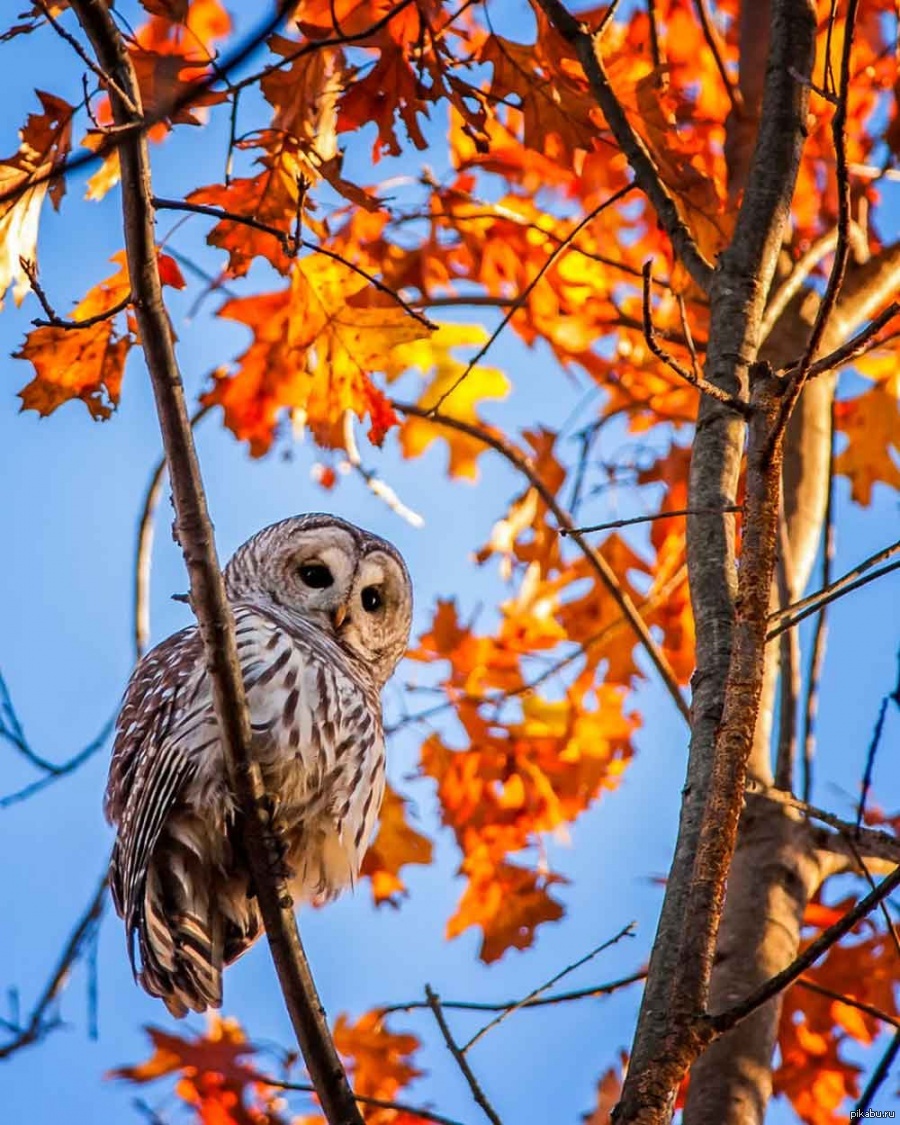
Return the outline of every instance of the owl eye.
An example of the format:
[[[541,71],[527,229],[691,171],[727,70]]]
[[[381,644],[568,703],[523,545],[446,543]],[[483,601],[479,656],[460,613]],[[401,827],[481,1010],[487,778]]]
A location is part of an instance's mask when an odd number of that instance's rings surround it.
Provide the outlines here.
[[[329,568],[323,564],[315,563],[301,565],[298,569],[299,576],[305,585],[313,589],[321,589],[330,587],[334,580]]]
[[[380,589],[374,586],[367,586],[362,591],[361,596],[361,600],[364,610],[369,613],[375,612],[382,606],[383,601]]]

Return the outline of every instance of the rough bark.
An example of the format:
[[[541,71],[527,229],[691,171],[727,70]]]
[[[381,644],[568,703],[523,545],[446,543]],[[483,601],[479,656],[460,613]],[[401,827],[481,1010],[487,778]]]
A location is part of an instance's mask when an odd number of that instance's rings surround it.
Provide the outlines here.
[[[731,868],[710,992],[710,1011],[727,1009],[793,961],[798,954],[802,916],[811,897],[836,866],[836,855],[820,850],[819,834],[785,809],[761,798],[751,798],[741,819],[737,847]],[[772,1061],[782,1005],[779,996],[753,1013],[745,1022],[712,1044],[694,1065],[684,1115],[685,1125],[760,1125],[764,1119],[772,1083]],[[836,376],[830,375],[807,384],[787,430],[783,468],[784,507],[791,552],[791,601],[805,592],[820,543],[827,500],[831,408]],[[851,269],[843,293],[820,350],[829,353],[862,326],[900,285],[900,246],[890,246],[869,262]],[[786,366],[804,351],[819,301],[811,291],[791,302],[762,352],[775,366]],[[753,778],[771,784],[771,731],[779,669],[779,645],[768,647],[764,683],[750,766]]]
[[[808,89],[802,78],[811,72],[814,48],[815,14],[807,0],[773,0],[770,43],[761,126],[733,241],[722,254],[710,289],[711,318],[706,377],[733,394],[745,387],[751,370],[756,415],[750,426],[744,529],[739,589],[735,588],[734,526],[732,518],[688,520],[688,564],[697,635],[697,669],[694,679],[693,730],[676,854],[671,868],[628,1073],[615,1121],[658,1125],[671,1119],[675,1092],[685,1070],[705,1044],[697,1034],[697,1017],[705,1008],[727,872],[733,853],[764,668],[765,627],[774,562],[779,490],[780,448],[769,457],[767,443],[778,391],[765,367],[754,368],[764,301],[772,278],[791,201],[805,131]],[[745,430],[739,419],[708,400],[701,404],[692,457],[689,507],[704,509],[733,504]]]

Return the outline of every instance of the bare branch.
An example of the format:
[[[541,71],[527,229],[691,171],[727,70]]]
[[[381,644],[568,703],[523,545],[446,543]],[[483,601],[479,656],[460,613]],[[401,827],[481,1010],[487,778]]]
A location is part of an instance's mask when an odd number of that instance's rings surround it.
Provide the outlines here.
[[[425,990],[427,1001],[446,1044],[471,1090],[474,1099],[481,1108],[492,1125],[502,1125],[501,1120],[491,1105],[473,1072],[463,1052],[455,1041],[443,1012],[440,999],[427,984]]]
[[[59,1024],[58,1020],[50,1015],[50,1011],[68,981],[71,970],[81,957],[95,934],[103,912],[106,897],[107,877],[105,871],[85,911],[71,934],[49,979],[33,1008],[25,1025],[10,1028],[7,1022],[3,1021],[5,1028],[13,1032],[12,1038],[0,1045],[0,1060],[8,1058],[18,1051],[39,1041]]]
[[[686,721],[690,722],[690,712],[672,668],[634,604],[605,558],[587,542],[574,526],[571,518],[536,472],[530,460],[510,442],[498,433],[414,404],[390,400],[393,408],[405,414],[418,417],[467,434],[495,450],[528,479],[538,492],[560,527],[575,541],[594,570],[617,604],[656,668],[677,708]]]
[[[562,241],[558,242],[551,253],[532,278],[511,304],[500,322],[480,349],[469,361],[465,368],[448,389],[439,396],[432,409],[432,414],[439,410],[448,397],[454,393],[469,376],[476,366],[484,357],[515,314],[525,303],[539,281],[568,248],[580,232],[586,227],[604,210],[629,194],[634,188],[635,184],[629,184],[612,195],[596,207],[583,218]]]
[[[800,646],[799,633],[795,630],[788,630],[782,636],[780,651],[780,674],[779,729],[776,755],[775,784],[778,789],[792,790],[797,744],[797,711],[800,688]],[[791,548],[787,520],[782,506],[779,518],[779,547],[776,571],[779,604],[783,606],[788,603],[794,584],[794,573],[791,560]]]
[[[767,633],[766,640],[770,641],[787,629],[792,628],[808,616],[821,610],[824,606],[885,575],[900,567],[900,558],[877,570],[872,569],[900,552],[900,539],[865,560],[827,587],[771,615],[769,620],[777,623]]]
[[[724,512],[733,513],[743,512],[743,506],[735,504],[725,506],[721,508],[701,509],[687,509],[665,510],[651,515],[617,520],[571,529],[561,528],[559,532],[560,536],[568,536],[575,532],[582,534],[622,528],[628,526],[670,518],[709,515],[720,515]]]
[[[636,922],[631,922],[620,930],[614,937],[603,942],[577,961],[567,966],[542,985],[535,989],[525,997],[500,1013],[472,1036],[461,1049],[464,1054],[491,1030],[511,1015],[527,1005],[566,976],[586,964],[600,953],[608,949],[625,937],[634,936]]]
[[[900,654],[898,654],[898,678],[893,690],[882,699],[871,739],[867,751],[856,817],[856,826],[858,830],[861,826],[865,815],[867,801],[872,781],[875,761],[880,745],[889,703],[893,702],[895,706],[900,707]]]
[[[105,311],[78,321],[67,320],[57,315],[37,278],[36,263],[20,256],[19,262],[29,281],[31,287],[45,312],[47,320],[36,318],[31,322],[36,326],[57,327],[69,330],[77,330],[89,328],[103,321],[110,320],[123,311],[133,302],[133,296],[130,292],[120,301]]]
[[[806,376],[807,380],[846,365],[859,356],[880,346],[893,338],[893,333],[886,339],[875,339],[879,331],[900,312],[900,303],[893,302],[873,319],[871,323],[855,335],[850,340],[810,366]],[[795,375],[799,369],[799,365],[795,365],[782,373],[787,376]]]
[[[253,218],[210,205],[192,203],[185,201],[166,199],[154,196],[151,202],[155,210],[168,210],[199,214],[250,227],[275,238],[289,257],[295,257],[301,247],[338,262],[360,276],[394,301],[412,317],[427,328],[433,331],[437,326],[410,304],[397,292],[364,269],[342,255],[316,243],[299,237],[293,232],[286,232]]]
[[[145,136],[132,131],[120,144],[126,254],[135,294],[135,312],[155,396],[175,503],[177,532],[190,576],[191,602],[197,617],[210,677],[224,758],[242,817],[242,832],[257,898],[288,1011],[309,1071],[331,1125],[361,1125],[362,1120],[332,1040],[301,943],[289,893],[269,858],[279,853],[258,762],[251,755],[251,728],[235,640],[233,618],[219,566],[183,389],[164,304],[155,249],[149,156]],[[140,103],[139,87],[129,53],[104,0],[72,0],[72,7],[91,42],[102,69],[115,73],[136,105]],[[127,127],[136,123],[127,107],[112,91],[111,100],[115,124]]]
[[[681,378],[700,391],[745,417],[749,417],[753,413],[750,404],[729,394],[721,388],[698,376],[684,367],[659,345],[653,325],[651,308],[652,264],[649,259],[643,266],[643,328],[645,339],[652,353]]]
[[[663,182],[649,149],[632,127],[610,83],[602,58],[600,42],[605,23],[593,34],[558,0],[539,0],[542,10],[559,33],[575,50],[596,99],[612,131],[634,172],[637,183],[650,201],[678,256],[697,285],[704,291],[710,290],[713,268],[700,251],[689,229],[681,217],[675,200]]]
[[[898,1029],[873,1072],[856,1106],[855,1111],[851,1111],[851,1120],[864,1119],[867,1110],[871,1108],[875,1096],[888,1077],[891,1068],[900,1050],[900,1029]]]
[[[706,0],[694,0],[694,6],[706,40],[714,59],[715,63],[728,97],[731,103],[733,112],[740,113],[744,108],[742,95],[740,90],[732,81],[725,66],[720,39],[711,19],[707,6]]]
[[[408,507],[399,497],[393,488],[374,471],[363,465],[355,435],[353,412],[348,410],[344,417],[344,438],[347,462],[362,479],[372,494],[403,520],[416,529],[422,528],[425,522],[421,514]]]
[[[805,977],[801,977],[794,983],[798,986],[863,1012],[871,1017],[889,1025],[900,1028],[900,1019],[876,1007],[858,999],[835,991]]]
[[[355,1102],[363,1105],[392,1110],[440,1125],[462,1125],[458,1121],[428,1109],[407,1104],[359,1094],[354,1094]],[[253,1081],[276,1089],[308,1093],[316,1093],[313,1084],[278,1080],[266,1075],[254,1072]]]

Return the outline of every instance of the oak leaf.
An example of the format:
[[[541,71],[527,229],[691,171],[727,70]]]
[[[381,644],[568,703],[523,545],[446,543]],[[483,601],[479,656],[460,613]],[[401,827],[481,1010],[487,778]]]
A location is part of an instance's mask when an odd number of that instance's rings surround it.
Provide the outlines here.
[[[399,872],[406,865],[427,865],[432,862],[433,848],[430,840],[410,826],[406,811],[407,801],[391,786],[387,784],[381,809],[378,831],[364,858],[360,872],[371,879],[373,897],[377,905],[387,903],[395,907],[407,893],[405,884]]]
[[[835,463],[835,471],[850,478],[852,498],[859,504],[867,506],[871,503],[873,485],[883,483],[900,490],[900,470],[896,460],[900,454],[900,403],[890,384],[879,383],[857,397],[836,404],[836,420],[838,429],[848,439],[846,447],[839,453]]]

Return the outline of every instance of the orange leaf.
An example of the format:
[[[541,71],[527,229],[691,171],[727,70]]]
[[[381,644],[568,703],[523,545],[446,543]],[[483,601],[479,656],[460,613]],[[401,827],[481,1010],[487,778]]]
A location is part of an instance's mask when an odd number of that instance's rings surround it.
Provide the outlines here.
[[[900,454],[900,403],[889,384],[879,383],[856,398],[836,404],[837,429],[849,439],[847,445],[836,459],[835,470],[851,479],[851,496],[858,503],[867,507],[871,501],[873,484],[883,483],[895,489],[900,489],[900,470],[895,460]]]
[[[371,879],[373,896],[376,904],[380,905],[387,902],[394,906],[399,905],[399,899],[407,894],[405,884],[400,877],[402,867],[409,864],[426,865],[431,864],[433,849],[431,841],[409,825],[406,816],[406,799],[399,795],[391,786],[387,784],[381,809],[378,833],[367,851],[360,872]]]

